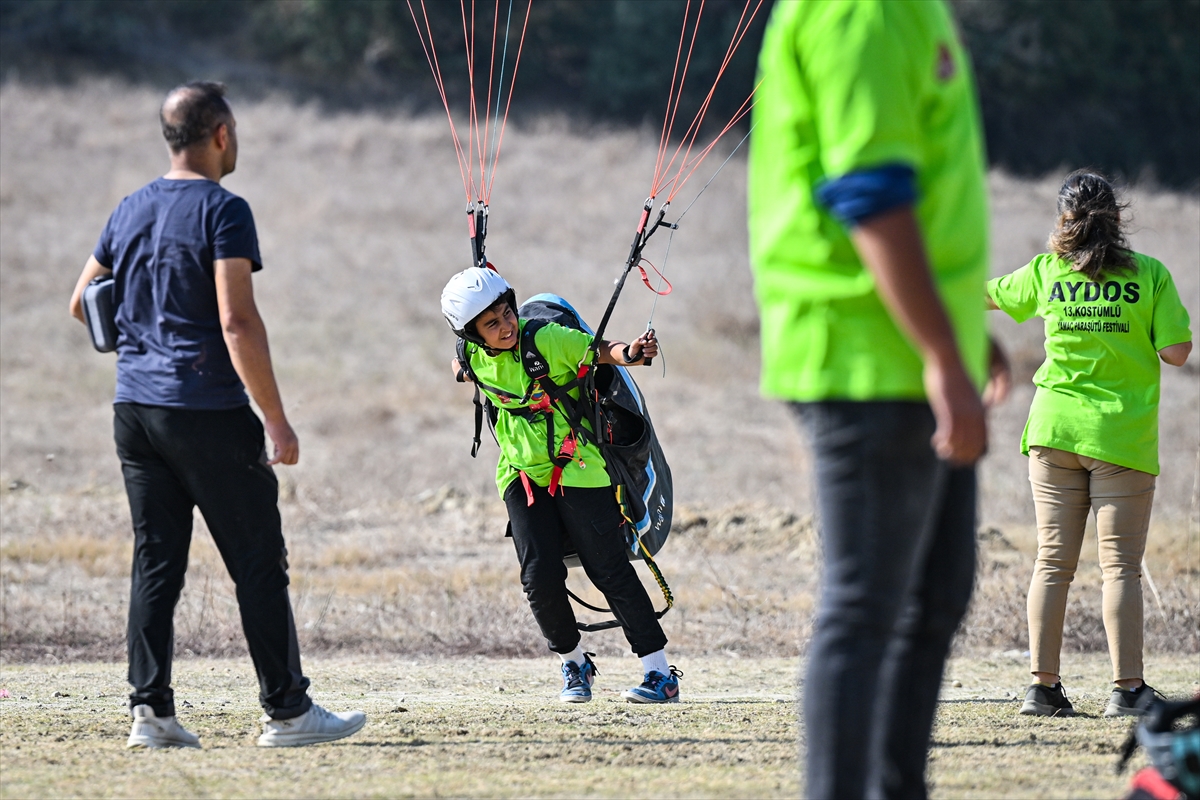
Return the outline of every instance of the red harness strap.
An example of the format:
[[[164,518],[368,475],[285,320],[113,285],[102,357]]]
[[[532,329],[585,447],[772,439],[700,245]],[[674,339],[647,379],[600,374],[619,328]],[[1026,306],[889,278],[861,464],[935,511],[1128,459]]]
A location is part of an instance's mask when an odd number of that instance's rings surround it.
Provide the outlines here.
[[[519,474],[526,494],[527,502],[527,507],[530,507],[534,504],[535,500],[530,480],[528,476],[524,471],[520,471]]]
[[[558,454],[558,459],[562,464],[556,464],[552,472],[549,488],[549,492],[551,496],[555,495],[559,488],[563,467],[572,460],[577,448],[577,443],[574,435],[568,434],[563,441]]]

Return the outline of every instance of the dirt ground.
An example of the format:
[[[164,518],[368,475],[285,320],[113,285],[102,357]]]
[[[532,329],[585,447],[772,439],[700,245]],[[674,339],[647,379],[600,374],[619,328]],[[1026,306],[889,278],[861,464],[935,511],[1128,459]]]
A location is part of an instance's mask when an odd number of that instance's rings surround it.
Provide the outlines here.
[[[4,797],[250,797],[273,796],[368,797],[796,797],[799,793],[794,659],[695,658],[682,661],[682,703],[659,707],[632,706],[620,700],[619,691],[636,679],[638,664],[633,657],[601,659],[595,700],[587,706],[565,706],[556,700],[555,663],[548,659],[309,659],[316,700],[334,710],[361,708],[370,715],[367,727],[353,738],[327,746],[268,752],[253,747],[258,730],[254,678],[247,658],[186,659],[176,665],[177,712],[181,721],[202,738],[203,750],[131,752],[122,749],[128,726],[122,668],[114,664],[12,665],[1,668],[0,739]],[[930,777],[933,798],[1041,798],[1118,796],[1127,779],[1111,771],[1130,722],[1100,717],[1106,697],[1106,659],[1094,656],[1069,659],[1067,681],[1080,716],[1066,720],[1018,717],[1025,678],[1022,661],[1001,654],[989,659],[955,659],[949,666],[931,752]],[[1196,664],[1178,656],[1148,659],[1163,690],[1177,695],[1200,687]],[[1131,768],[1144,765],[1140,753]]]

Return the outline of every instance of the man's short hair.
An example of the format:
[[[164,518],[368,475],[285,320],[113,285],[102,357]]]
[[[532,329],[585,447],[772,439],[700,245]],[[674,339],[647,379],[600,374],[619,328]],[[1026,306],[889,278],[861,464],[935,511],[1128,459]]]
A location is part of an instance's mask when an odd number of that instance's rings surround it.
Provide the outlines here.
[[[171,90],[166,97],[160,110],[162,131],[171,152],[177,153],[211,136],[221,124],[228,123],[233,114],[225,98],[226,86],[219,82],[197,81],[181,85]]]

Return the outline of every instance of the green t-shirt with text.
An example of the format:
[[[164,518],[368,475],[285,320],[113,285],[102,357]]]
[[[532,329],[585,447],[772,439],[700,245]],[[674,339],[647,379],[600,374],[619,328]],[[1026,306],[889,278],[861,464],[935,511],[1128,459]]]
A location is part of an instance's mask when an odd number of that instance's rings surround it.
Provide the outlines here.
[[[846,229],[818,203],[814,193],[823,182],[892,163],[914,168],[918,195],[914,209],[923,237],[934,282],[949,315],[967,369],[981,387],[986,373],[987,339],[983,306],[988,254],[988,222],[984,150],[977,102],[968,59],[957,37],[949,10],[943,3],[904,0],[776,3],[762,45],[749,163],[748,205],[751,260],[761,317],[762,391],[769,396],[798,401],[924,398],[921,358],[880,301],[871,273],[863,266]]]
[[[1011,274],[991,280],[986,287],[993,302],[1019,323],[1035,316],[1044,318],[1046,359],[1032,378],[1037,388],[1022,438],[1021,449],[1026,455],[1032,445],[1055,448],[1155,475],[1159,474],[1158,449],[1158,408],[1160,396],[1160,365],[1157,350],[1191,340],[1188,315],[1168,270],[1158,260],[1135,253],[1137,271],[1102,275],[1098,281],[1089,280],[1056,254],[1042,254]]]
[[[493,394],[482,386],[490,386],[522,399],[532,383],[514,350],[488,356],[479,345],[467,343],[467,356],[484,392],[498,409],[496,435],[500,448],[496,474],[497,487],[502,498],[509,485],[523,470],[533,482],[544,487],[549,487],[553,466],[548,450],[546,423],[542,421],[532,422],[521,416],[505,412],[505,408],[522,407],[535,404],[542,398],[540,388],[524,404]],[[553,323],[547,323],[536,333],[535,342],[550,368],[550,378],[561,386],[574,379],[591,341],[591,335]],[[577,448],[574,460],[565,466],[559,483],[563,486],[597,488],[611,486],[604,459],[595,444],[590,442]],[[556,410],[552,415],[555,431],[555,452],[570,431],[564,415]],[[569,391],[571,397],[578,399],[579,389]],[[519,320],[522,331],[527,321]]]

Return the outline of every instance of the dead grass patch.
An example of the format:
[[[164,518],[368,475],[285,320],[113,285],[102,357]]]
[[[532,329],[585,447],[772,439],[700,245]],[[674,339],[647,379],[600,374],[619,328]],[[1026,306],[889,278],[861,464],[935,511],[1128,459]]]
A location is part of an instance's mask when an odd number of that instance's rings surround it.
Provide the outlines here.
[[[537,655],[545,648],[528,611],[510,541],[503,538],[498,506],[447,487],[413,499],[337,514],[310,502],[285,502],[295,614],[305,652]],[[723,508],[680,507],[675,532],[658,559],[677,601],[663,621],[674,653],[735,653],[749,657],[802,653],[811,634],[820,577],[819,541],[810,519],[769,506],[745,503]],[[130,534],[83,537],[67,513],[46,514],[47,498],[15,495],[5,500],[13,519],[32,520],[41,508],[40,525],[6,532],[0,556],[4,590],[2,659],[15,662],[46,657],[122,658],[128,585]],[[955,645],[960,654],[1026,650],[1025,601],[1035,547],[1033,531],[1022,527],[980,530],[977,584],[972,606]],[[203,524],[197,523],[187,583],[176,612],[178,651],[211,657],[244,653],[234,588]],[[1188,565],[1188,536],[1174,528],[1155,528],[1148,560],[1159,598],[1146,589],[1147,650],[1196,653],[1200,644],[1194,609],[1200,606],[1200,581]],[[1066,652],[1105,651],[1094,541],[1088,540],[1070,600],[1064,646]],[[617,631],[588,635],[585,645],[606,656],[624,653],[627,645]],[[589,603],[603,606],[603,597],[574,569],[568,585]],[[88,509],[102,499],[82,497],[72,501],[81,518],[102,517],[105,509]],[[649,572],[639,566],[639,574],[657,608],[665,604]],[[579,608],[579,619],[594,622],[604,616]]]
[[[132,543],[91,537],[79,534],[71,534],[55,538],[5,542],[0,548],[0,558],[17,565],[47,565],[55,563],[77,565],[90,577],[103,577],[128,568],[132,554]]]

